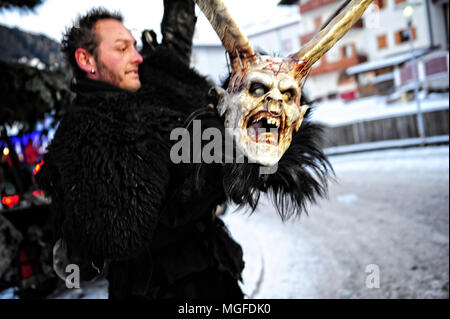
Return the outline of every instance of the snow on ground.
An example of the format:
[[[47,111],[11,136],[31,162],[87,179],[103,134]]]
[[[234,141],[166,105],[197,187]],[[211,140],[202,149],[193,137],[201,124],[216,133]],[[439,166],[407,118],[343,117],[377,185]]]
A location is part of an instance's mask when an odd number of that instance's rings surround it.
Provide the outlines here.
[[[243,247],[246,266],[250,267],[244,274],[244,279],[256,270],[252,258],[245,253],[256,244],[248,242],[258,240],[262,270],[257,271],[263,274],[252,297],[264,299],[281,298],[448,298],[449,275],[448,270],[448,250],[449,150],[448,146],[402,149],[333,156],[330,160],[336,172],[336,182],[330,184],[330,196],[308,210],[310,214],[295,221],[281,222],[272,204],[264,196],[256,212],[250,217],[231,205],[225,219],[232,234]],[[381,273],[381,284],[379,289],[370,289],[366,286],[367,266],[372,264],[379,266]]]
[[[19,299],[15,294],[15,288],[11,288],[1,291],[0,292],[0,299]]]
[[[332,185],[329,199],[325,199],[311,209],[310,216],[303,216],[300,220],[283,223],[277,215],[272,204],[263,196],[257,211],[251,215],[231,204],[223,218],[233,237],[243,247],[245,266],[241,287],[248,298],[448,298],[448,204],[449,146],[441,146],[390,150],[333,156],[329,159],[335,169],[338,181]],[[51,298],[78,299],[107,298],[107,281],[98,281],[83,288],[68,290]],[[366,265],[373,263],[380,265],[382,273],[380,289],[366,289]],[[4,291],[0,298],[13,298],[12,291]]]

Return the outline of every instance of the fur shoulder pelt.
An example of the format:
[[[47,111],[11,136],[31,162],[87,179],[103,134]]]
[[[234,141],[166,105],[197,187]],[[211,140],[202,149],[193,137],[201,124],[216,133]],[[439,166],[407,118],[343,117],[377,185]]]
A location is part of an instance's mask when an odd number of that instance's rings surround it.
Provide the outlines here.
[[[170,132],[173,128],[182,126],[189,114],[209,103],[208,92],[212,84],[182,62],[170,50],[160,47],[150,53],[139,68],[142,87],[137,93],[128,92],[97,81],[82,79],[76,84],[77,96],[73,106],[69,107],[44,158],[45,163],[37,178],[41,186],[52,199],[57,229],[68,245],[68,249],[83,258],[95,258],[99,263],[105,259],[125,259],[136,254],[150,243],[169,181],[169,165]]]
[[[120,93],[115,100],[112,94],[100,103],[93,98],[95,105],[72,106],[61,122],[44,158],[45,163],[37,178],[40,185],[52,199],[56,213],[56,222],[60,228],[60,235],[68,244],[69,251],[82,258],[99,262],[109,259],[126,259],[139,253],[151,240],[154,229],[158,219],[158,213],[167,188],[169,176],[168,169],[169,164],[168,147],[155,128],[164,124],[164,114],[158,109],[140,107],[135,100],[125,99]]]
[[[180,114],[181,120],[174,122],[178,126],[182,126],[186,118],[197,109],[206,107],[212,101],[208,94],[214,84],[205,77],[200,75],[194,70],[188,66],[173,53],[173,51],[163,47],[158,47],[147,57],[139,68],[139,72],[142,84],[139,94],[142,99],[148,101],[157,101],[152,105],[166,107],[173,111]]]

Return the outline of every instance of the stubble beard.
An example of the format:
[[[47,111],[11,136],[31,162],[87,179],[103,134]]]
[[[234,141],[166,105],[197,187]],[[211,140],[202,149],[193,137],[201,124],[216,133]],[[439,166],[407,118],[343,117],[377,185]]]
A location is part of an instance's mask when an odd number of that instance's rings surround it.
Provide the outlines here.
[[[97,70],[99,74],[101,81],[111,84],[115,86],[120,87],[120,77],[116,74],[111,71],[102,61],[96,61],[97,66]]]

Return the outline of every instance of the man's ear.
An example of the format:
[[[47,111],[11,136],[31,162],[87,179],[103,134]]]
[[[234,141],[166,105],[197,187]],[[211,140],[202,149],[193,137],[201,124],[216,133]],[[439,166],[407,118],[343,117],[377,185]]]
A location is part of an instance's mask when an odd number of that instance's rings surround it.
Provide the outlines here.
[[[89,78],[94,78],[94,79],[98,76],[97,67],[93,55],[91,54],[86,50],[82,48],[78,48],[75,52],[75,58],[79,68],[86,72]]]

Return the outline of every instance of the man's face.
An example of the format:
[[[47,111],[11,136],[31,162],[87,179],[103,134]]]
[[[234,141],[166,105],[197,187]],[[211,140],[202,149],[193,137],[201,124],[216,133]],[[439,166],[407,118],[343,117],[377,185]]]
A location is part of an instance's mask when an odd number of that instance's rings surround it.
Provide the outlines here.
[[[142,63],[143,59],[136,49],[136,41],[128,29],[125,28],[121,22],[113,19],[104,19],[97,22],[95,26],[95,31],[99,41],[96,60],[98,77],[97,79],[117,86],[130,91],[137,91],[141,86],[138,71],[138,66]]]

